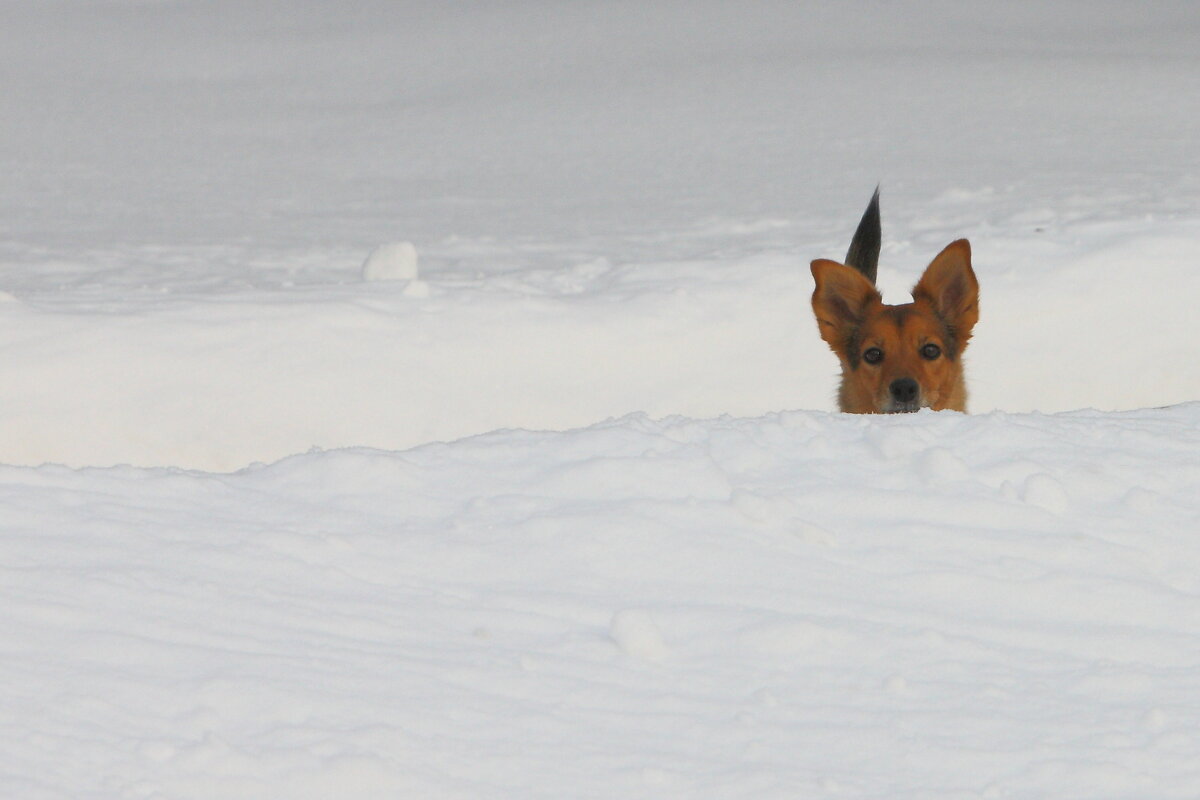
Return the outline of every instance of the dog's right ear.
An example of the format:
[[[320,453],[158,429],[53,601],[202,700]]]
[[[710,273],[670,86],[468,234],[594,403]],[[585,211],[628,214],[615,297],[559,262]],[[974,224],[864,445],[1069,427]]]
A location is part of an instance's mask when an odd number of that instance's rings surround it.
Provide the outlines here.
[[[843,358],[851,358],[850,344],[866,316],[866,312],[870,305],[882,302],[881,294],[857,269],[826,259],[819,259],[811,262],[811,269],[816,285],[812,298],[813,310],[817,320],[821,337]]]

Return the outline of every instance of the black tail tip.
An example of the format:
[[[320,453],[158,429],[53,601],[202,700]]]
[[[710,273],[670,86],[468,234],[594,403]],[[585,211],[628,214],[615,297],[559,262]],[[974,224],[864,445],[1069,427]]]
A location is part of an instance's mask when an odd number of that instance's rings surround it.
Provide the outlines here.
[[[878,184],[854,234],[845,261],[846,265],[858,270],[874,285],[876,281],[878,259],[881,246],[881,225],[879,205],[880,188]]]

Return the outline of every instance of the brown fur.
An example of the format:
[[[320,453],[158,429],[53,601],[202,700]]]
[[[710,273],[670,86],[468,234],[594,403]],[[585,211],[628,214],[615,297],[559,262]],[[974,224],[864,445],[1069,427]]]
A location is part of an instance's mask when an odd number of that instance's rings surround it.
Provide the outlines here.
[[[967,394],[961,357],[977,321],[979,285],[971,266],[970,244],[964,239],[949,244],[930,264],[913,290],[913,302],[900,305],[884,305],[880,293],[859,271],[837,262],[821,259],[811,262],[816,287],[811,301],[821,335],[841,361],[842,379],[838,394],[839,410],[852,413],[886,413],[922,409],[966,411]],[[916,397],[904,402],[898,399],[909,378],[917,383]],[[921,354],[924,347],[933,344],[941,351],[934,359]],[[881,353],[878,363],[869,362]]]

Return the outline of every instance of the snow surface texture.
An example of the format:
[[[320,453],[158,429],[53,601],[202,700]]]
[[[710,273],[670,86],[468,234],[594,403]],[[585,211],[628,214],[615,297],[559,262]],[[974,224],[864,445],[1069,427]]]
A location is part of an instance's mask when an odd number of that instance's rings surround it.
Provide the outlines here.
[[[251,798],[971,797],[1192,798],[1200,795],[1200,536],[1200,403],[1164,410],[1050,416],[925,414],[883,420],[807,411],[708,421],[625,418],[570,432],[504,432],[397,453],[362,449],[309,454],[227,475],[160,469],[3,468],[0,473],[6,625],[0,785],[6,797]]]
[[[1194,2],[924,3],[513,2],[9,1],[0,4],[0,410],[0,593],[7,623],[0,666],[0,796],[27,798],[375,797],[1194,798],[1200,790],[1200,410],[1200,182],[1200,11]],[[848,417],[831,413],[837,368],[811,321],[809,259],[840,256],[876,182],[883,183],[884,297],[901,302],[928,260],[951,239],[970,237],[982,290],[982,319],[967,358],[974,416]]]

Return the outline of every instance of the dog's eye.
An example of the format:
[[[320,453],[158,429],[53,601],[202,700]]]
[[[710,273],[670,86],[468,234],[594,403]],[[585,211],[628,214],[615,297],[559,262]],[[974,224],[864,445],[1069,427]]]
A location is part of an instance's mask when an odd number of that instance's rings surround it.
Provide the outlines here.
[[[937,358],[941,355],[941,349],[937,344],[930,343],[923,346],[920,351],[922,357],[928,360],[933,360]]]
[[[884,355],[882,349],[875,347],[873,347],[866,350],[863,354],[863,360],[869,364],[879,364],[883,359]]]

